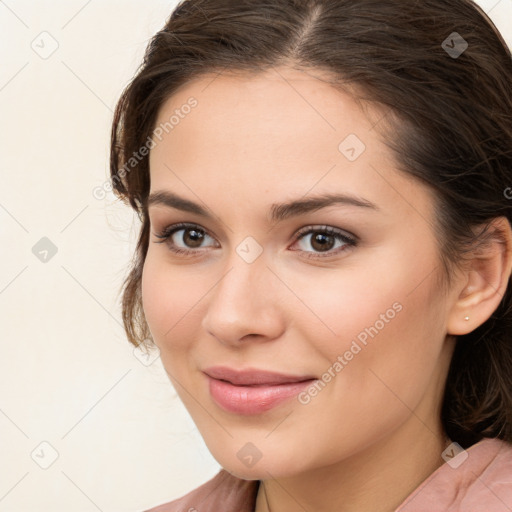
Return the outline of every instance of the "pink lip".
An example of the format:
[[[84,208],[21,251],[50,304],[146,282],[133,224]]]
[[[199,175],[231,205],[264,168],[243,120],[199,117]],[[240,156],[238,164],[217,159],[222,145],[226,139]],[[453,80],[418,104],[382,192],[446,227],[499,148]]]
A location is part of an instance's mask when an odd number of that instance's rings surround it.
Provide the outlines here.
[[[260,370],[245,370],[239,371],[226,367],[211,367],[203,371],[209,379],[209,390],[213,399],[225,410],[239,414],[260,414],[297,395],[300,391],[309,386],[316,377],[307,375],[303,376],[294,376]]]

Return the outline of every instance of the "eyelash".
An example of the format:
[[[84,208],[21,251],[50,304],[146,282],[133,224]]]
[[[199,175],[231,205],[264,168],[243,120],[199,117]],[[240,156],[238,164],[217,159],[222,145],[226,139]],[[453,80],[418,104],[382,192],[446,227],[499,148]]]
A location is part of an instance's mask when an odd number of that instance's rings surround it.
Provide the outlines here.
[[[329,250],[324,253],[317,253],[310,251],[301,251],[306,253],[306,257],[319,259],[317,258],[331,257],[357,245],[357,240],[347,235],[336,229],[329,226],[309,226],[299,230],[295,237],[294,244],[308,234],[317,233],[325,234],[334,237],[336,241],[344,242],[345,246],[333,251]],[[153,243],[165,243],[175,232],[185,229],[191,229],[199,231],[205,234],[208,234],[206,230],[195,224],[185,223],[180,223],[168,226],[158,234],[154,235],[161,240]],[[189,250],[178,247],[168,246],[173,253],[181,255],[196,255],[200,250]]]

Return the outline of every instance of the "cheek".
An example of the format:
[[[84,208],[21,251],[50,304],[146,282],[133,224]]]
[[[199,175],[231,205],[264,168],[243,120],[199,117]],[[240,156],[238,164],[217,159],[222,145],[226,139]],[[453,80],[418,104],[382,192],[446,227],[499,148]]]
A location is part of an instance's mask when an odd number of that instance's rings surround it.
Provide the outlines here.
[[[289,303],[294,309],[294,321],[307,336],[320,352],[332,359],[349,349],[352,339],[359,339],[363,344],[375,331],[374,325],[380,333],[389,330],[389,325],[400,322],[400,315],[405,303],[409,300],[406,295],[411,289],[412,277],[395,267],[392,258],[382,255],[367,262],[361,258],[340,266],[340,270],[332,269],[312,269],[300,272],[282,268],[280,272],[284,282],[292,289],[297,291],[297,299],[290,295]]]
[[[331,272],[323,276],[319,274],[312,281],[311,276],[296,276],[295,286],[297,290],[302,290],[301,299],[314,314],[305,311],[299,316],[302,333],[324,363],[324,371],[338,372],[335,380],[341,388],[358,386],[358,393],[365,394],[369,398],[386,395],[385,386],[379,381],[379,377],[393,389],[403,389],[404,396],[409,396],[412,401],[417,399],[418,391],[425,388],[433,372],[443,345],[444,309],[446,305],[441,298],[435,298],[435,275],[432,271],[435,266],[435,255],[425,253],[422,257],[414,256],[414,250],[403,245],[398,252],[395,248],[368,263],[360,262],[344,272],[337,280]],[[332,365],[339,360],[338,355],[344,360],[333,369]],[[383,388],[381,393],[373,393],[376,387]]]
[[[173,350],[182,350],[188,347],[192,331],[200,327],[200,318],[202,314],[200,304],[201,299],[208,290],[204,281],[201,277],[179,268],[167,264],[159,258],[154,257],[149,250],[143,269],[141,288],[144,314],[155,343],[162,352]]]

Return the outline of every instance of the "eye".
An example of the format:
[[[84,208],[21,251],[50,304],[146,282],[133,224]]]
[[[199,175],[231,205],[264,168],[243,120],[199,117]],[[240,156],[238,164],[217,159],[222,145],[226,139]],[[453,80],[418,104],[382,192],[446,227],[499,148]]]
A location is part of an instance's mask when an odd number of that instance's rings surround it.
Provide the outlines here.
[[[293,246],[297,245],[300,248],[290,250],[304,252],[308,258],[332,257],[357,245],[357,239],[335,228],[328,226],[308,226],[298,231]],[[204,229],[197,225],[188,223],[179,223],[167,227],[161,232],[154,235],[161,240],[154,243],[166,243],[171,252],[182,255],[198,255],[202,249],[209,247],[219,247],[218,243]]]
[[[306,252],[308,257],[316,258],[336,255],[357,245],[356,239],[335,228],[328,226],[310,226],[300,230],[297,235],[297,240],[294,245],[298,245],[300,251]]]
[[[166,227],[163,231],[154,235],[158,238],[162,240],[155,243],[162,243],[166,242],[170,250],[178,254],[184,254],[197,253],[198,251],[193,249],[201,249],[204,247],[203,242],[211,241],[215,242],[209,246],[217,247],[215,241],[211,236],[207,234],[205,230],[195,224],[181,223],[177,224]]]

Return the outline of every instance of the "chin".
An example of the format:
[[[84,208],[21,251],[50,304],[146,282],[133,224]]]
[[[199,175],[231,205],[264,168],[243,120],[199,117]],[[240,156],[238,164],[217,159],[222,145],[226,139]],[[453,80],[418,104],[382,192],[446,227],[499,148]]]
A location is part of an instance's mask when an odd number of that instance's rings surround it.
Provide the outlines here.
[[[270,475],[264,471],[254,469],[242,468],[240,466],[232,467],[226,466],[222,466],[224,470],[225,470],[232,474],[232,475],[241,479],[253,481],[257,480],[268,479]]]
[[[299,469],[296,465],[290,463],[290,460],[286,457],[278,457],[270,459],[263,457],[250,468],[238,460],[225,460],[225,456],[220,460],[216,458],[217,462],[227,471],[237,477],[246,480],[267,480],[270,478],[285,478],[295,475]]]

